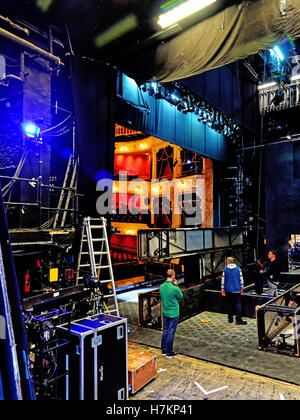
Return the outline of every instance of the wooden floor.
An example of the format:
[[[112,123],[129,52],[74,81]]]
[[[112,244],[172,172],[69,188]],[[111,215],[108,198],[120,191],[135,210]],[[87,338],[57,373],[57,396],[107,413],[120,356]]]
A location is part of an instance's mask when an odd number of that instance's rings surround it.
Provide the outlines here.
[[[225,367],[183,355],[180,355],[172,359],[168,359],[162,356],[159,349],[142,345],[129,341],[129,347],[153,353],[157,356],[158,370],[158,376],[150,382],[134,395],[130,395],[130,400],[216,400],[300,400],[300,387],[283,382],[267,378],[238,370]]]

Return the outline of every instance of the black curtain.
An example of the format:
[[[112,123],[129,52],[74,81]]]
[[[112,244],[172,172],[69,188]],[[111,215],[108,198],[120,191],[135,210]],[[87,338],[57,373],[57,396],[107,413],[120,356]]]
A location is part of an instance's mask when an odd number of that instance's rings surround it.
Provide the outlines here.
[[[79,157],[79,182],[78,187],[79,193],[84,194],[84,198],[79,198],[79,210],[83,216],[97,216],[96,203],[100,193],[96,191],[96,184],[101,179],[113,179],[114,167],[114,139],[115,135],[114,118],[114,109],[116,78],[116,71],[110,66],[97,62],[79,57],[71,56],[70,61],[71,77],[77,132],[76,139]]]

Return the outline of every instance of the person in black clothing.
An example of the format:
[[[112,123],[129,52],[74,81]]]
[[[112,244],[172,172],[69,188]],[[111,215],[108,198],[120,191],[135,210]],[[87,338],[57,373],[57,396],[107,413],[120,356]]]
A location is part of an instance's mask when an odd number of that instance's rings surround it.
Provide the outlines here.
[[[280,274],[281,270],[280,262],[278,258],[277,252],[273,250],[270,250],[268,254],[268,259],[270,260],[270,264],[267,266],[266,275],[267,273],[268,291],[268,295],[272,297],[276,297],[277,295],[277,291],[280,278]]]

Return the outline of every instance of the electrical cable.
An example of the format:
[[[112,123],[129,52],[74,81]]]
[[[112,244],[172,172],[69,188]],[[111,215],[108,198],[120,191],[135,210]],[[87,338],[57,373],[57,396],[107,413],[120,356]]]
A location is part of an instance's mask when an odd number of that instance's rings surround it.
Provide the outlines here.
[[[12,178],[2,189],[2,194],[4,198],[6,196],[8,192],[10,192],[13,186],[20,174],[24,166],[25,162],[27,158],[28,150],[28,142],[25,147],[24,151],[22,155],[19,163],[16,169],[15,173]]]
[[[41,135],[52,131],[61,126],[62,125],[72,117],[71,113],[70,115],[67,116],[69,117],[65,117],[67,118],[55,126],[51,127],[50,128],[45,130],[41,132]]]

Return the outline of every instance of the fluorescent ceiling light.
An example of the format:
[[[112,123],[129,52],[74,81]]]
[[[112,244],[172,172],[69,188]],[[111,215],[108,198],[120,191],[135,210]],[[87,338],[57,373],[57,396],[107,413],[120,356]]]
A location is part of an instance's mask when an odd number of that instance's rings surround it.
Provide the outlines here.
[[[186,2],[172,9],[165,13],[161,14],[158,20],[158,24],[164,29],[193,14],[217,1],[215,0],[187,0]]]
[[[258,86],[258,88],[259,90],[275,86],[276,85],[278,84],[275,82],[271,82],[269,83],[263,84]]]
[[[291,77],[291,81],[300,80],[300,74],[296,75],[295,75]]]

